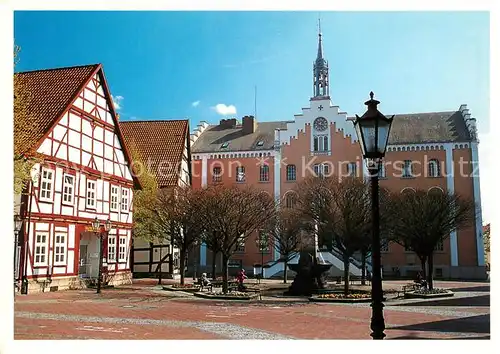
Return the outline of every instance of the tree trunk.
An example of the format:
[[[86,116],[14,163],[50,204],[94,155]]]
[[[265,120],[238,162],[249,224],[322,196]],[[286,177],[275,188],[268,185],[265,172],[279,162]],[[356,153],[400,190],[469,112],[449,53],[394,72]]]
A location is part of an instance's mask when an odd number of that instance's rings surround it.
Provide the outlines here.
[[[229,257],[224,254],[222,254],[222,258],[223,278],[223,293],[226,294],[228,293],[228,265]]]
[[[187,251],[181,249],[180,252],[180,257],[179,261],[180,267],[180,284],[183,285],[185,284],[185,266]]]
[[[426,259],[427,258],[424,257],[420,258],[422,271],[422,279],[426,279],[426,273],[427,275],[426,268]]]
[[[212,279],[216,280],[216,262],[217,252],[213,251],[212,252]]]
[[[433,255],[431,254],[428,258],[428,281],[427,279],[428,284],[428,288],[429,290],[433,290]]]
[[[286,285],[287,281],[287,270],[288,262],[289,261],[285,260],[284,265],[284,278],[283,283],[285,283]]]
[[[361,284],[364,285],[366,284],[366,251],[362,251],[361,253],[362,263],[362,273]]]
[[[350,264],[349,260],[349,256],[344,255],[344,294],[346,297],[349,293],[349,268]]]

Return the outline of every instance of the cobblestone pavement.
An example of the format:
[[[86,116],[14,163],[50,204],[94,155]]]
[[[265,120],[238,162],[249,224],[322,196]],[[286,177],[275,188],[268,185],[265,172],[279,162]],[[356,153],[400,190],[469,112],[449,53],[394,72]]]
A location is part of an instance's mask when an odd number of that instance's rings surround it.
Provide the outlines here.
[[[199,299],[187,293],[163,291],[154,281],[140,280],[129,286],[104,290],[100,296],[89,290],[57,292],[16,296],[15,305],[14,339],[267,339],[369,339],[371,310],[368,304],[355,304],[310,303],[303,299],[291,300],[283,297],[263,297],[263,301],[242,302]],[[387,339],[423,338],[452,339],[490,338],[489,283],[477,283],[437,282],[436,287],[454,288],[455,294],[453,298],[434,300],[388,300],[384,309]],[[401,286],[397,282],[391,286]]]

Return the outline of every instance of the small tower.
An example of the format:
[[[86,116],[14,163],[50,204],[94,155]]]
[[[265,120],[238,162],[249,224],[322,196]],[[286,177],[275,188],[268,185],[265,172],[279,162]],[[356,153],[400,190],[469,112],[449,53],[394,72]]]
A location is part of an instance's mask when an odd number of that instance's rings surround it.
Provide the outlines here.
[[[329,97],[329,72],[328,63],[323,57],[322,35],[321,31],[320,20],[319,21],[318,44],[318,48],[317,57],[313,65],[313,98],[325,98]]]

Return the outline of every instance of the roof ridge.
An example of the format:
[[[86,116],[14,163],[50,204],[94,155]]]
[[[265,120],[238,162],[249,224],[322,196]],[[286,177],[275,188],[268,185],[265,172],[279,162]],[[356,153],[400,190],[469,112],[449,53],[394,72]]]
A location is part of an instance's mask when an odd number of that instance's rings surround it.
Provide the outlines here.
[[[39,69],[24,71],[17,72],[14,74],[36,73],[34,72],[51,71],[68,69],[73,69],[87,67],[96,67],[102,64],[100,63],[97,63],[93,64],[89,64],[81,65],[69,66],[53,68]]]
[[[143,120],[133,120],[121,121],[120,119],[120,124],[125,123],[135,123],[152,122],[179,122],[177,121],[187,122],[190,120],[188,119],[168,119],[150,120],[145,119]]]

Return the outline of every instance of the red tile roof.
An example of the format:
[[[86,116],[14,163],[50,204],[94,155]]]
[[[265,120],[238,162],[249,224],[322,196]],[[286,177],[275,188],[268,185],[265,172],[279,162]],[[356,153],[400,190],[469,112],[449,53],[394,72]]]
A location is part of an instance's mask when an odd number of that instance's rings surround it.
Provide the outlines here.
[[[158,184],[160,188],[170,187],[178,185],[185,146],[188,138],[189,126],[188,120],[152,120],[150,121],[132,121],[120,122],[120,129],[124,137],[126,145],[129,150],[136,148],[141,157],[143,163],[150,167],[151,172],[155,174]]]
[[[22,108],[14,110],[14,150],[16,154],[26,153],[37,144],[40,140],[54,124],[84,86],[87,81],[100,66],[100,64],[61,68],[15,73],[14,78],[14,87],[21,88],[15,93],[18,97],[17,101]]]

